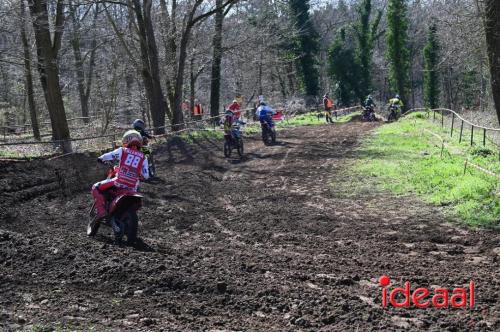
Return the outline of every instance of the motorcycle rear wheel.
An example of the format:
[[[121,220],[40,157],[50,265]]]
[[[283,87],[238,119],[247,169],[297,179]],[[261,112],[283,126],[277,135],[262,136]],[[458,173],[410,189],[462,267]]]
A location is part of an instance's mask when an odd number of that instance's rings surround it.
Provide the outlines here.
[[[115,233],[115,239],[119,244],[122,240],[123,235],[126,235],[127,239],[127,244],[130,245],[134,244],[137,240],[138,226],[138,218],[137,214],[135,210],[128,210],[123,213],[120,217],[118,222],[123,229],[123,232]]]
[[[270,145],[274,143],[276,139],[275,136],[274,132],[268,127],[265,127],[264,129],[263,127],[262,138],[265,145]]]
[[[389,114],[388,121],[389,122],[391,122],[396,120],[396,116],[394,112],[392,112]]]

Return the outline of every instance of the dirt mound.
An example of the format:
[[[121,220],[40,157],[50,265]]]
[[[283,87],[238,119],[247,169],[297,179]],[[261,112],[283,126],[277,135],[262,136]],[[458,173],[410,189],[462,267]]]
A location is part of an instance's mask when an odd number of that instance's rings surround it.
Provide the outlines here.
[[[183,330],[308,330],[312,331],[425,329],[442,330],[499,330],[499,233],[461,229],[446,222],[440,210],[409,197],[397,197],[357,185],[357,180],[345,172],[347,164],[359,159],[355,149],[359,141],[377,124],[356,122],[350,124],[299,128],[279,132],[278,144],[267,148],[258,139],[246,139],[246,158],[226,160],[222,156],[222,142],[214,140],[172,141],[157,150],[158,179],[141,187],[146,197],[144,208],[140,211],[142,243],[135,248],[114,246],[106,228],[93,240],[85,236],[86,213],[91,201],[88,191],[101,172],[93,156],[76,156],[70,161],[39,162],[7,165],[0,180],[6,191],[1,193],[2,217],[0,229],[0,329],[17,330],[32,326],[47,327],[65,326],[71,329],[137,331]],[[402,309],[381,309],[381,289],[376,282],[383,273],[389,275],[396,286],[407,280],[413,285],[455,287],[473,280],[478,284],[474,310]],[[64,185],[60,184],[56,172],[64,172]]]

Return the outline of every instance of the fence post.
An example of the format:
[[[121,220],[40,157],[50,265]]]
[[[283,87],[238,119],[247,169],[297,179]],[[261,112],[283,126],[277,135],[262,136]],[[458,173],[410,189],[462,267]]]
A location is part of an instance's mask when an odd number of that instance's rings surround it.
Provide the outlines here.
[[[444,126],[444,110],[441,110],[441,124],[443,128]]]
[[[468,159],[465,160],[464,171],[464,175],[466,175],[466,172],[468,164]]]
[[[452,114],[451,130],[451,137],[453,137],[454,122],[455,118],[455,114],[453,113]]]
[[[434,109],[433,111],[433,122],[435,122],[436,115],[436,111]]]
[[[483,146],[487,145],[486,144],[486,130],[487,129],[483,128]]]
[[[472,124],[471,129],[471,147],[473,144],[474,131],[474,127]]]
[[[461,143],[462,139],[463,130],[464,122],[462,119],[461,126],[459,139],[459,143]]]

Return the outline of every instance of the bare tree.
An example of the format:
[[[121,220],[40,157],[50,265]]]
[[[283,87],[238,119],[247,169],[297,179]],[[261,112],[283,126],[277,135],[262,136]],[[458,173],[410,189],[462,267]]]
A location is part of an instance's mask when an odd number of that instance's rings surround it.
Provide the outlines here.
[[[58,0],[56,6],[56,12],[54,32],[52,37],[48,9],[48,4],[47,0],[28,0],[33,21],[33,26],[37,46],[38,64],[38,68],[43,89],[51,122],[53,139],[63,141],[60,145],[64,152],[71,152],[71,142],[66,140],[70,139],[70,135],[59,80],[59,70],[57,62],[57,58],[61,45],[62,36],[64,29],[64,5],[63,0]]]
[[[26,13],[25,4],[24,0],[20,0],[20,28],[21,38],[23,46],[24,61],[25,71],[25,89],[28,101],[29,108],[30,114],[31,124],[33,131],[34,138],[37,140],[41,139],[38,120],[37,115],[37,110],[34,98],[34,93],[32,73],[31,63],[32,63],[31,53],[27,36],[26,31]]]
[[[90,45],[90,51],[86,54],[82,56],[81,45],[81,16],[78,10],[78,1],[75,5],[70,0],[69,5],[73,28],[71,32],[71,43],[73,50],[75,61],[75,65],[78,90],[81,108],[81,114],[85,123],[89,123],[89,99],[90,95],[97,48],[97,41],[95,31],[99,12],[99,8],[98,4],[95,5],[94,12],[93,22],[91,27],[93,34]],[[85,73],[84,64],[87,57],[89,53],[89,64],[87,73]],[[82,16],[85,18],[86,14]]]

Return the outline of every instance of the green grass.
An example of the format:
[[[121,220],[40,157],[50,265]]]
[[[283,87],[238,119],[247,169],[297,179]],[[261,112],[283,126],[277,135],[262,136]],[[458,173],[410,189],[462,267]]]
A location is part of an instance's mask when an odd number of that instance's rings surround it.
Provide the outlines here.
[[[192,143],[194,141],[198,139],[205,139],[209,138],[218,139],[223,139],[224,135],[222,131],[219,131],[211,129],[208,129],[204,130],[198,130],[192,131],[185,133],[180,134],[179,137],[188,143]]]
[[[499,179],[470,167],[464,172],[464,164],[466,158],[483,167],[498,174],[500,170],[499,158],[494,146],[481,147],[477,146],[470,147],[470,142],[459,144],[456,137],[450,138],[446,130],[426,119],[422,113],[415,113],[397,122],[380,127],[359,149],[360,160],[355,167],[355,171],[372,177],[374,183],[397,194],[415,193],[428,202],[443,206],[449,206],[451,211],[468,225],[500,228],[500,218]],[[441,157],[441,141],[424,129],[432,131],[445,138],[446,146]]]
[[[25,159],[30,160],[39,157],[39,155],[34,154],[36,153],[29,152],[25,153],[16,151],[4,151],[0,150],[0,158],[11,159]]]
[[[276,126],[277,130],[283,130],[289,127],[306,126],[325,125],[326,123],[323,113],[313,112],[302,114],[286,120],[282,121],[276,122]],[[243,131],[245,135],[253,135],[262,133],[261,132],[260,122],[256,122],[247,125],[243,127]],[[339,116],[337,120],[334,121],[337,123],[345,123],[351,121],[354,116],[362,114],[359,112],[355,112],[345,115]],[[318,114],[322,115],[318,119]]]

